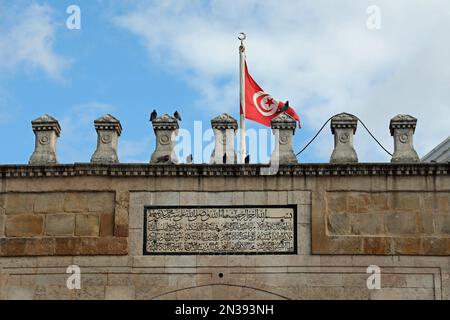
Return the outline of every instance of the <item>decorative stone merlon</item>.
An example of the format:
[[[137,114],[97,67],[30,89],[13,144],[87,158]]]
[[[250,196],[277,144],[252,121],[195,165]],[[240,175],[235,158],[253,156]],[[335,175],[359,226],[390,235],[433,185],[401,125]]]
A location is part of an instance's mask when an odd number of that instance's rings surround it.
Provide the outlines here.
[[[97,132],[97,147],[91,159],[91,163],[117,163],[119,162],[117,154],[118,142],[118,137],[121,135],[122,129],[120,121],[113,116],[108,114],[99,118],[94,121],[94,125]]]
[[[29,161],[29,165],[42,165],[57,164],[56,150],[56,146],[57,138],[60,136],[61,128],[58,121],[50,115],[46,114],[30,122],[35,135],[35,149]]]
[[[177,119],[168,115],[169,114],[165,114],[151,121],[152,123],[156,138],[156,146],[154,151],[151,157],[150,163],[168,164],[177,163],[179,162],[175,153],[175,145],[176,137],[178,133],[179,125]]]
[[[391,134],[394,138],[394,153],[392,157],[391,162],[419,162],[420,160],[417,153],[414,148],[413,143],[413,136],[416,127],[417,119],[409,115],[404,115],[400,114],[391,119],[389,128]]]
[[[334,149],[331,156],[330,161],[332,163],[353,163],[358,162],[358,158],[355,150],[353,144],[353,137],[356,131],[358,119],[354,116],[350,114],[346,113],[342,113],[333,117],[331,121],[331,130],[334,137]]]
[[[224,113],[219,116],[212,119],[211,123],[215,136],[215,147],[212,153],[210,161],[211,164],[224,164],[224,159],[226,164],[233,164],[237,163],[237,156],[234,149],[234,145],[235,133],[238,127],[237,124],[237,120],[232,117],[226,113]]]
[[[287,113],[284,112],[272,119],[271,124],[272,130],[275,137],[275,146],[273,151],[271,155],[271,164],[294,164],[298,163],[296,156],[293,151],[292,146],[292,138],[295,133],[297,123],[295,119]]]

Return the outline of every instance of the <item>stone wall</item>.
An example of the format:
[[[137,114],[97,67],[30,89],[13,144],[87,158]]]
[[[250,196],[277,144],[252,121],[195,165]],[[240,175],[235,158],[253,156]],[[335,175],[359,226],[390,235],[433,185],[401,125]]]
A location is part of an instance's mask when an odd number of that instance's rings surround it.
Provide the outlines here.
[[[0,256],[40,256],[89,254],[126,254],[126,238],[114,238],[114,224],[115,192],[89,192],[77,191],[55,192],[16,192],[0,192],[0,205],[2,209],[1,222]]]
[[[450,165],[446,164],[309,164],[281,166],[276,176],[260,175],[261,165],[132,165],[121,164],[101,165],[84,164],[43,166],[0,166],[0,299],[53,299],[299,299],[450,299]],[[297,253],[292,255],[143,255],[143,216],[145,206],[214,205],[295,205],[297,209]],[[366,283],[368,276],[366,269],[370,264],[381,267],[381,290],[368,290]],[[81,269],[81,290],[69,290],[66,285],[68,265],[78,265]]]
[[[421,191],[405,191],[393,190],[388,192],[384,191],[330,191],[326,193],[323,205],[323,211],[319,211],[315,218],[317,218],[317,235],[314,249],[314,253],[331,254],[389,254],[450,255],[450,248],[448,244],[450,233],[450,193],[443,191],[430,192],[425,189]],[[346,245],[335,246],[335,242],[345,242]],[[326,226],[318,221],[322,219],[326,222]]]

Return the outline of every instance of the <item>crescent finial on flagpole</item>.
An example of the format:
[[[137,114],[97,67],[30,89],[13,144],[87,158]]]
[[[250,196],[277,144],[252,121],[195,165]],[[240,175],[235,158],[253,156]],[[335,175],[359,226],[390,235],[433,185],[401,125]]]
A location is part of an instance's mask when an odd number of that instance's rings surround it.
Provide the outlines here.
[[[243,43],[243,42],[246,38],[246,34],[244,32],[240,32],[238,35],[238,39],[241,41],[240,50],[242,52],[246,51],[245,50],[245,47]]]

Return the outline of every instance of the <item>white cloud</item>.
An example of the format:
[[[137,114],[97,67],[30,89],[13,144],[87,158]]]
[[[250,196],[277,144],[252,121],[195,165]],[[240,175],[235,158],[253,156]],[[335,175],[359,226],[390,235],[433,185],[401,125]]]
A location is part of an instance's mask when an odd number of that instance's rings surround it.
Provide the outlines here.
[[[120,139],[118,147],[118,154],[120,162],[133,163],[148,163],[150,159],[151,154],[154,150],[151,150],[151,139],[149,135],[140,139],[133,140],[127,139]]]
[[[37,69],[42,71],[48,76],[52,78],[60,79],[62,71],[69,65],[69,60],[56,53],[53,47],[56,26],[52,18],[52,9],[47,5],[41,5],[34,2],[26,7],[9,4],[0,3],[0,69],[12,71],[19,67],[25,68],[25,70],[32,70]]]
[[[61,134],[60,141],[58,141],[58,160],[62,163],[85,162],[89,162],[92,155],[96,148],[97,135],[94,126],[94,120],[108,113],[114,113],[115,107],[109,104],[94,102],[89,102],[87,103],[79,104],[69,109],[60,120],[61,130]]]
[[[388,129],[389,119],[399,113],[408,113],[419,118],[415,140],[416,148],[421,156],[449,135],[450,97],[450,75],[448,30],[450,30],[450,6],[447,0],[414,1],[400,0],[392,1],[380,0],[375,3],[381,8],[381,30],[368,30],[366,26],[367,14],[365,9],[374,2],[345,0],[333,4],[329,1],[292,0],[276,1],[240,1],[220,0],[211,2],[167,0],[141,3],[127,13],[115,18],[118,25],[139,36],[151,59],[186,79],[202,95],[198,106],[205,106],[210,112],[229,111],[237,113],[238,31],[247,32],[247,54],[250,71],[263,88],[281,99],[289,99],[303,118],[304,127],[314,132],[330,115],[343,111],[353,113],[361,118],[383,144],[392,150],[392,141]],[[361,161],[390,160],[369,137],[360,124],[355,142]],[[331,137],[328,129],[312,148],[318,161],[327,161],[330,155]],[[300,129],[295,141],[300,146],[307,138]]]

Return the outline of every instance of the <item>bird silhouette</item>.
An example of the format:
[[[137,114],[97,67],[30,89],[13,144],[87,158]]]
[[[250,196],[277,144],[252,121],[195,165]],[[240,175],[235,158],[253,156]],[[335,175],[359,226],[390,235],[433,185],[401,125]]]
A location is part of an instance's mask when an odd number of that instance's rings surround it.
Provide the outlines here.
[[[224,152],[223,159],[223,164],[226,164],[227,160],[226,152],[225,154]]]
[[[289,101],[285,101],[287,102],[276,112],[279,113],[286,112],[288,110],[289,106]]]
[[[150,116],[150,121],[152,121],[156,119],[157,118],[157,114],[156,110],[153,110]]]
[[[166,155],[158,157],[156,162],[158,163],[162,163],[167,162],[170,160],[170,155]]]
[[[186,157],[186,162],[187,164],[191,164],[193,161],[193,156],[191,153],[190,155]]]
[[[250,160],[250,155],[247,155],[245,158],[245,164],[249,164]]]
[[[175,111],[174,115],[173,113],[174,118],[180,121],[182,121],[180,114],[179,115],[178,111]]]

